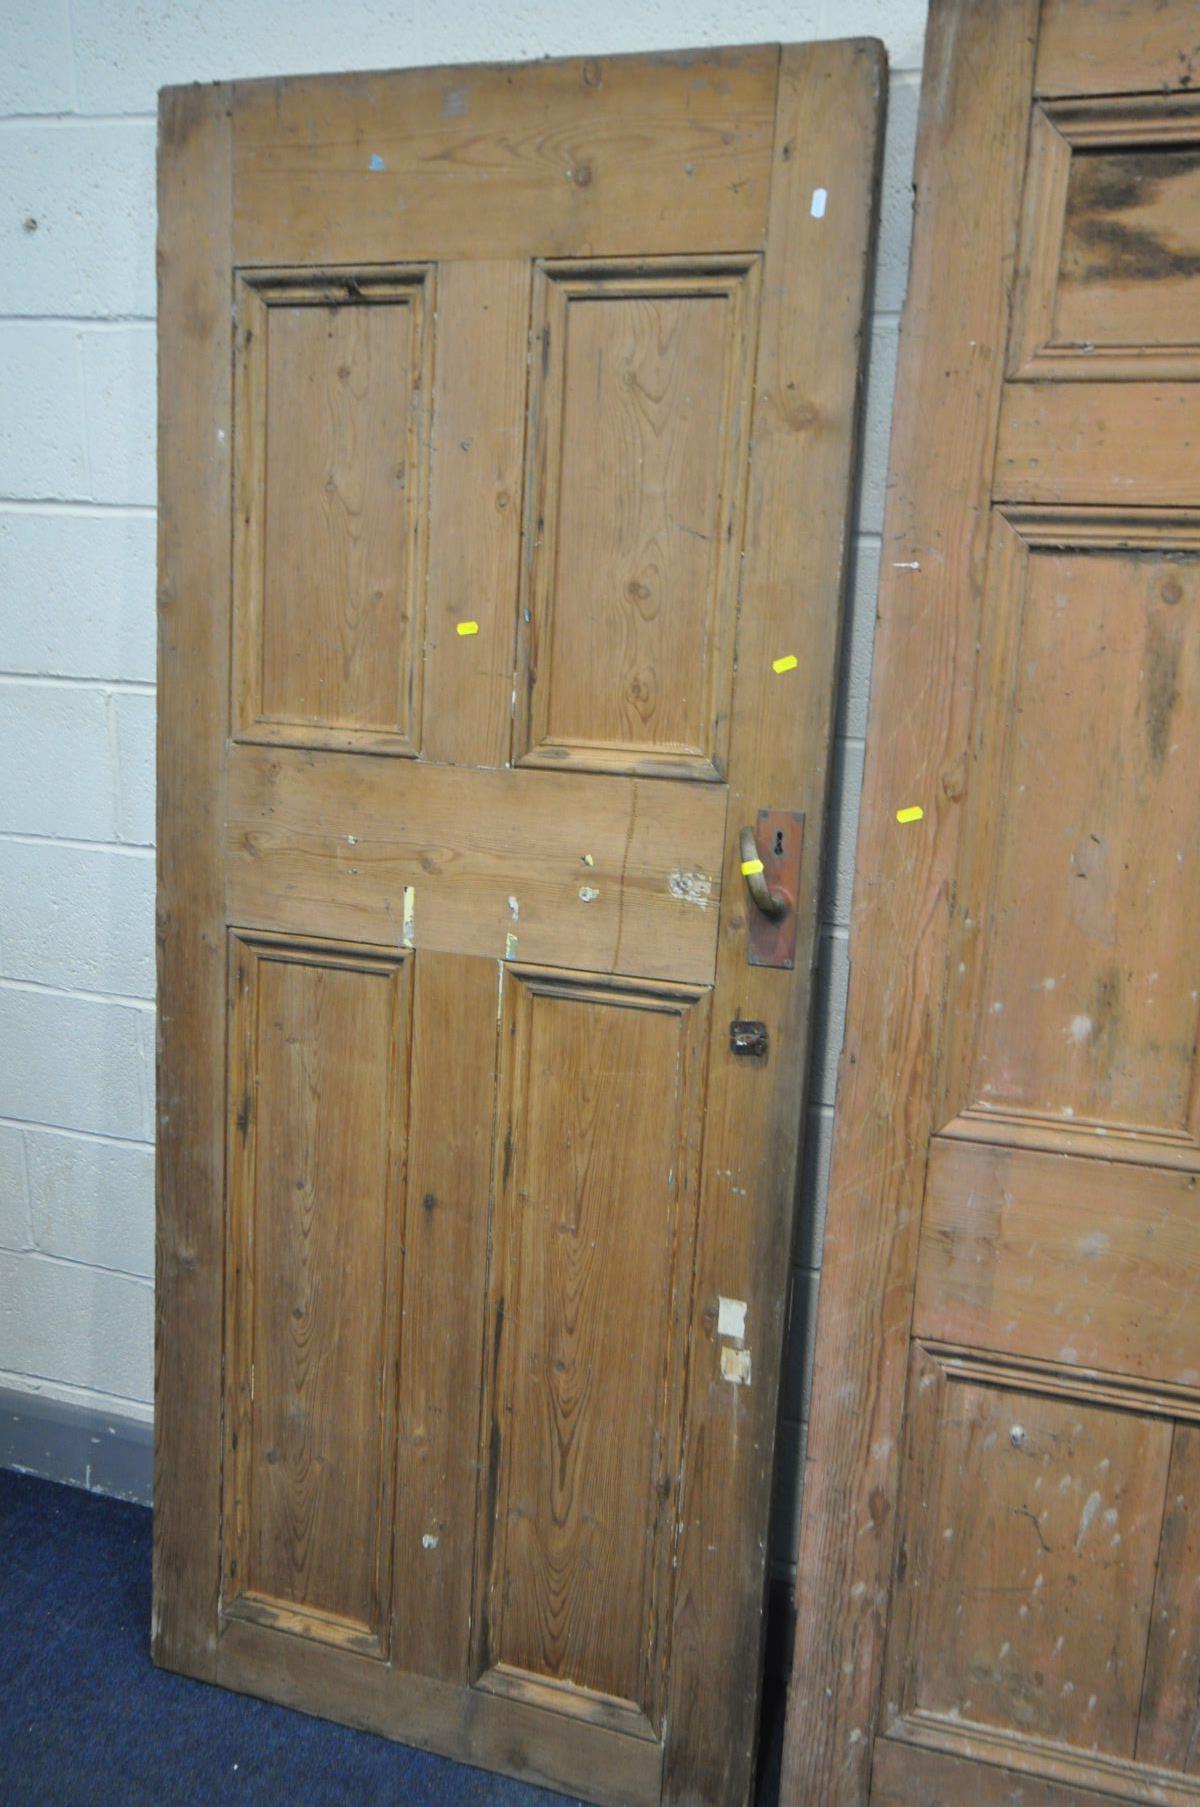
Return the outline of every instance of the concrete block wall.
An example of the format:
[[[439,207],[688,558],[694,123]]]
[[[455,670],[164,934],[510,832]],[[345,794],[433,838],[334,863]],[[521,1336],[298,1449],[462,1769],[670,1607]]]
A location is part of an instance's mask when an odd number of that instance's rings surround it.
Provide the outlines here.
[[[150,1420],[152,1399],[154,591],[154,170],[156,90],[166,83],[344,68],[645,50],[698,44],[876,34],[888,45],[892,74],[863,476],[841,697],[802,1224],[793,1283],[774,1556],[782,1568],[791,1562],[835,1080],[848,969],[846,944],[898,322],[908,262],[912,162],[926,0],[612,0],[601,10],[576,0],[525,0],[509,9],[466,0],[88,0],[0,0],[0,1053],[0,1388],[95,1407],[111,1420]]]

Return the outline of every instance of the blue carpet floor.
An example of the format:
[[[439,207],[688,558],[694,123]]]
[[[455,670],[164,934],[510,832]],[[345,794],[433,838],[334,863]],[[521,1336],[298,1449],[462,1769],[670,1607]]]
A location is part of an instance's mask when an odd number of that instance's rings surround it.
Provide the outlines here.
[[[384,1807],[569,1807],[569,1799],[358,1732],[156,1670],[148,1657],[151,1521],[148,1509],[0,1470],[0,1803],[8,1807]],[[775,1799],[779,1741],[778,1702],[769,1695],[761,1807]]]

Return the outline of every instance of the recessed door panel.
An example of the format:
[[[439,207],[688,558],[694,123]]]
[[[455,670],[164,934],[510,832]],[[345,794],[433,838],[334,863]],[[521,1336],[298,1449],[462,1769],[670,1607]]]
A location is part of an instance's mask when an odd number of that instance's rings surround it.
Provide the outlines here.
[[[238,285],[236,451],[238,492],[235,627],[235,722],[241,739],[415,754],[418,745],[424,600],[423,560],[431,297],[429,274],[364,271],[351,276],[288,271],[241,278]]]
[[[624,771],[715,777],[724,771],[737,591],[736,552],[747,456],[749,377],[756,313],[757,259],[727,264],[542,267],[534,290],[535,338],[538,348],[528,522],[530,544],[524,713],[518,750],[525,763],[563,763]]]
[[[495,1361],[483,1454],[487,1469],[478,1645],[482,1683],[652,1737],[660,1730],[678,1480],[677,1402],[683,1380],[708,995],[629,985],[600,986],[526,971],[506,976],[503,1045],[502,1152],[489,1346]]]
[[[1145,1665],[1137,1753],[1140,1761],[1197,1776],[1200,1772],[1200,1425],[1191,1422],[1175,1424],[1166,1491],[1155,1593]]]
[[[1074,158],[1068,182],[1059,293],[1055,313],[1056,337],[1083,343],[1098,329],[1122,343],[1171,344],[1196,343],[1200,296],[1200,148],[1156,148],[1133,151],[1090,151]]]
[[[231,1122],[227,1280],[231,1325],[227,1402],[224,1610],[378,1655],[387,1649],[396,1374],[393,1350],[397,1314],[401,1155],[404,1143],[407,965],[392,957],[233,935],[231,939]]]
[[[986,754],[995,788],[981,775],[971,799],[972,820],[978,811],[979,928],[964,935],[964,948],[978,940],[984,975],[970,1103],[978,1107],[1184,1138],[1191,1136],[1196,1038],[1200,1012],[1200,948],[1180,943],[1178,931],[1200,887],[1200,828],[1193,805],[1200,750],[1200,556],[1178,552],[1179,527],[1148,522],[1140,547],[1136,517],[1122,523],[1123,545],[1088,545],[1085,520],[996,522],[994,625],[1011,624],[994,665],[986,718],[999,729]],[[1044,542],[1070,538],[1073,525],[1083,543],[1075,547]]]
[[[1020,1376],[918,1350],[913,1377],[916,1446],[920,1448],[902,1528],[893,1683],[902,1712],[926,1720],[973,1724],[1130,1758],[1134,1755],[1172,1433],[1168,1419],[1091,1402],[1083,1388],[1066,1398],[1020,1388]]]
[[[1197,377],[1200,367],[1200,100],[1186,94],[1049,101],[1033,109],[1013,338],[1013,373],[1024,378]]]

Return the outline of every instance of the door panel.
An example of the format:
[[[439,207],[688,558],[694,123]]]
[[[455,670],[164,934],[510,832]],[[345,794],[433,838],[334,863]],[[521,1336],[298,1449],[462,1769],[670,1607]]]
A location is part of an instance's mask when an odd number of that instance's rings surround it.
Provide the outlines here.
[[[900,1554],[911,1618],[893,1642],[896,1665],[887,1686],[905,1717],[968,1722],[1126,1757],[1134,1756],[1141,1699],[1142,1662],[1150,1631],[1160,1517],[1173,1435],[1167,1418],[1096,1402],[1090,1389],[1026,1391],[1020,1372],[970,1362],[917,1345],[910,1387],[914,1468]]]
[[[1197,1503],[1200,1499],[1200,1426],[1193,1422],[1175,1425],[1166,1493],[1158,1571],[1145,1665],[1137,1753],[1140,1761],[1195,1775],[1200,1772],[1200,1548],[1197,1544]]]
[[[965,826],[961,908],[955,933],[955,1009],[948,1030],[950,1093],[973,1118],[998,1113],[1107,1134],[1132,1132],[1195,1147],[1196,1033],[1200,947],[1180,941],[1179,926],[1200,885],[1200,826],[1192,806],[1200,733],[1187,701],[1200,695],[1200,641],[1192,626],[1200,606],[1200,558],[1179,549],[1196,532],[1192,522],[1125,512],[1115,525],[1071,513],[1004,512],[993,521],[991,585],[981,673],[981,711],[974,752],[978,768]]]
[[[323,281],[301,271],[239,281],[234,457],[237,472],[235,638],[236,731],[240,739],[412,754],[419,744],[420,646],[425,586],[423,547],[432,340],[428,273],[396,274],[364,271]]]
[[[677,1484],[685,1301],[690,1280],[709,994],[596,983],[509,968],[505,975],[498,1195],[488,1344],[494,1365],[481,1459],[487,1485],[480,1545],[486,1553],[478,1618],[482,1684],[648,1736],[660,1735],[669,1625],[671,1532]]]
[[[163,106],[160,1265],[155,1655],[174,1667],[607,1802],[744,1807],[754,1763],[766,1522],[817,911],[819,863],[879,141],[879,47],[850,44],[172,90]],[[739,831],[770,807],[809,827],[787,902],[795,960],[752,967]],[[766,1058],[736,1053],[731,1024],[760,1021]]]
[[[1070,342],[1090,342],[1093,331],[1103,332],[1102,343],[1152,347],[1186,344],[1196,336],[1195,320],[1200,300],[1200,229],[1195,225],[1200,198],[1200,159],[1193,148],[1156,149],[1095,151],[1073,158],[1068,178],[1062,253],[1054,312],[1054,337]],[[1153,131],[1154,115],[1146,123]]]
[[[869,750],[851,948],[853,978],[838,1102],[801,1560],[801,1618],[784,1798],[841,1806],[956,1800],[1198,1802],[1195,1620],[1200,1561],[1189,1500],[1200,1406],[1200,1351],[1193,1300],[1200,1263],[1198,1080],[1200,583],[1197,555],[1195,187],[1200,111],[1186,90],[1194,24],[1181,8],[1047,0],[1044,7],[936,0],[931,16],[914,258],[897,416]],[[1177,31],[1178,69],[1157,88],[1163,28]],[[1090,69],[1119,90],[1089,94]]]
[[[532,340],[541,349],[542,371],[530,401],[537,428],[530,478],[534,531],[525,658],[527,730],[517,748],[523,764],[561,762],[603,770],[716,778],[725,770],[737,595],[737,560],[747,457],[747,409],[757,313],[758,258],[732,265],[654,268],[643,261],[627,270],[540,266],[535,281]],[[641,476],[636,494],[629,494],[629,469]]]
[[[396,1249],[393,1223],[398,1196],[408,1041],[407,962],[372,951],[359,953],[232,935],[231,947],[229,1231],[227,1287],[231,1315],[227,1404],[225,1610],[297,1633],[383,1654],[387,1643],[395,1386]]]
[[[1168,96],[1046,101],[1033,108],[1020,267],[1009,364],[1014,375],[1067,378],[1196,376],[1200,346],[1200,231],[1196,224],[1200,182],[1200,159],[1195,148],[1200,100],[1179,91]]]

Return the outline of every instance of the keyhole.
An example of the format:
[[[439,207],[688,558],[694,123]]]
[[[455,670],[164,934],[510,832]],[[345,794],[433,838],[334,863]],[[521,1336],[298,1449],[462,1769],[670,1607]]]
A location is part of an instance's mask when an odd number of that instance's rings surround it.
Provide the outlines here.
[[[776,858],[782,857],[784,850],[784,839],[782,830],[777,830],[774,837],[774,842],[773,851]]]

